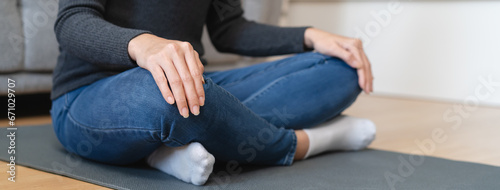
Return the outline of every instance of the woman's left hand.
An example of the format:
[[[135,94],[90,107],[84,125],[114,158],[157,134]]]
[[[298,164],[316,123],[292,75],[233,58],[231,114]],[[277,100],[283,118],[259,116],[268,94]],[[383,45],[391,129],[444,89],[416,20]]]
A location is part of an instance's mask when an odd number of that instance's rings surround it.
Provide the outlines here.
[[[312,48],[318,52],[327,55],[340,58],[352,67],[357,69],[359,80],[359,84],[361,88],[364,92],[368,94],[373,91],[373,77],[370,63],[363,49],[362,41],[358,39],[345,37],[333,34],[314,28],[308,28],[305,33],[305,44],[307,48]]]

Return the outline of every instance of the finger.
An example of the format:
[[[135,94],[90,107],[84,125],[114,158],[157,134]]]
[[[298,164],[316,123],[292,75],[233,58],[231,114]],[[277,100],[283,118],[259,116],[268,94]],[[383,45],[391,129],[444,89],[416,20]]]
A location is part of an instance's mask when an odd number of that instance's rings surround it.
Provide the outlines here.
[[[371,90],[370,92],[370,77],[368,72],[368,68],[367,70],[366,65],[363,70],[365,74],[365,87],[364,85],[365,92],[366,94],[370,94]]]
[[[367,71],[368,69],[367,70],[366,65],[364,65],[362,69],[361,69],[364,75],[364,84],[363,89],[366,94],[369,94],[370,93],[369,86],[369,76]]]
[[[203,83],[204,84],[205,84],[205,80],[203,75],[204,71],[204,66],[199,59],[198,57],[197,61],[198,61],[199,68],[200,66],[200,70],[202,73],[201,79]]]
[[[343,48],[339,46],[332,46],[333,56],[338,57],[344,61],[350,66],[353,68],[358,68],[359,63],[357,62],[355,57],[352,52],[350,52]]]
[[[358,69],[358,73],[360,82],[360,86],[367,95],[369,92],[368,88],[367,87],[367,78],[368,80],[366,65],[363,61],[362,63],[364,64]]]
[[[186,52],[185,57],[189,71],[194,81],[194,86],[198,96],[198,101],[199,105],[202,105],[201,100],[204,96],[204,90],[202,80],[202,74],[199,68],[198,62],[197,62],[195,57],[194,56],[194,50],[190,49],[189,48]]]
[[[172,54],[173,61],[174,65],[177,70],[180,77],[182,81],[187,101],[188,104],[191,111],[194,115],[198,115],[200,110],[199,101],[199,97],[196,90],[194,80],[188,67],[186,62],[185,55],[186,54],[185,49],[189,49],[190,43],[184,42],[178,45],[182,47],[171,46]]]
[[[362,80],[360,84],[362,89],[368,94],[370,93],[370,89],[371,83],[370,85],[371,72],[369,68],[368,69],[369,63],[366,58],[366,56],[362,48],[362,45],[360,40],[356,39],[352,40],[351,40],[349,44],[345,46],[348,51],[352,52],[360,64],[358,66],[358,70],[362,71],[357,73],[362,73],[361,76],[363,77],[359,79]]]
[[[348,51],[348,50],[343,48],[339,46],[334,46],[336,50],[333,51],[336,52],[336,55],[333,55],[342,59],[343,60],[352,67],[356,69],[357,69],[358,77],[358,82],[361,89],[366,92],[365,89],[365,83],[366,85],[365,78],[365,73],[362,68],[363,64],[362,66],[363,62],[361,61],[356,61],[356,57],[355,57],[353,52]]]
[[[363,60],[363,61],[365,64],[366,83],[366,85],[365,83],[367,90],[368,88],[368,92],[373,92],[373,74],[370,61],[369,62],[367,55],[366,57],[366,53],[362,50],[361,49],[361,53]]]
[[[185,118],[189,117],[189,111],[187,107],[187,101],[185,96],[183,84],[182,80],[179,75],[178,72],[170,59],[164,58],[162,64],[163,62],[162,67],[167,77],[171,90],[172,91],[180,114]]]
[[[365,87],[365,82],[366,84],[365,77],[365,71],[364,73],[363,69],[359,69],[357,70],[358,76],[358,82],[361,89],[366,92]]]
[[[372,70],[370,61],[368,59],[365,52],[363,51],[362,50],[362,54],[364,61],[366,64],[365,68],[366,68],[367,83],[367,87],[369,91],[369,92],[373,92],[373,79],[374,79]]]
[[[197,51],[193,51],[194,53],[195,60],[197,61],[199,69],[200,69],[201,73],[204,73],[204,66],[200,59],[199,55]]]
[[[357,63],[355,68],[359,69],[360,68],[364,68],[362,67],[366,64],[362,58],[361,52],[360,51],[356,46],[355,44],[349,44],[351,45],[346,45],[344,48],[349,52],[351,52],[355,59],[356,63]]]
[[[205,82],[203,77],[203,73],[204,69],[199,59],[199,55],[196,51],[192,50],[191,53],[194,55],[190,56],[187,56],[188,58],[191,57],[194,64],[188,64],[190,70],[194,79],[196,90],[198,93],[199,98],[199,102],[200,106],[203,106],[204,104],[205,98],[205,94],[203,85]],[[193,72],[193,70],[197,70],[197,72]],[[200,66],[201,64],[201,68]]]
[[[150,71],[164,99],[170,104],[174,104],[176,102],[175,101],[171,92],[168,86],[168,82],[164,72],[162,68],[158,65],[156,66],[154,66]]]

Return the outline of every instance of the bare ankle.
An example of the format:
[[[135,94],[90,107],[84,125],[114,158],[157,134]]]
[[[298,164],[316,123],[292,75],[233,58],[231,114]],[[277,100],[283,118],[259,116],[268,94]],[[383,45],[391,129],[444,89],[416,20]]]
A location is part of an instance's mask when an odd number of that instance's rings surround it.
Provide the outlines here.
[[[305,154],[306,155],[309,148],[309,138],[306,133],[302,130],[295,130],[295,133],[297,138],[297,142],[296,151],[294,156],[294,160],[301,160],[305,158]]]

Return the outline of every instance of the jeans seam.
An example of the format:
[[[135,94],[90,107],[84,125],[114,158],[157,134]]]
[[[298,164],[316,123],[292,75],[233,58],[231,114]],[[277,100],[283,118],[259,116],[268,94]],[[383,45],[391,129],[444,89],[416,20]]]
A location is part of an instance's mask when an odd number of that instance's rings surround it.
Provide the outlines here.
[[[101,129],[88,126],[85,125],[77,121],[76,120],[68,111],[67,115],[68,115],[69,120],[74,124],[80,128],[86,129],[87,130],[91,130],[95,132],[97,131],[101,132],[106,131],[118,130],[137,131],[150,132],[155,133],[160,131],[156,130],[148,130],[133,128],[121,128],[105,129]],[[143,139],[145,140],[143,141],[150,143],[154,144],[155,143],[159,143],[156,141],[152,141]],[[161,140],[159,141],[163,143]]]
[[[260,72],[252,73],[252,74],[248,76],[232,82],[224,85],[224,86],[229,87],[235,85],[240,82],[246,80],[256,77],[256,76],[265,72],[271,69],[273,69],[279,66],[281,66],[284,62],[285,64],[284,60],[283,63],[277,64],[263,70],[258,71]],[[262,64],[264,63],[259,63]]]
[[[168,135],[166,139],[165,137],[165,141],[161,140],[161,141],[163,144],[168,143],[169,143],[168,141],[174,142],[175,143],[180,146],[186,145],[184,144],[175,138],[173,137],[168,137]]]
[[[287,75],[279,78],[272,82],[266,89],[260,90],[261,91],[257,94],[252,95],[251,94],[250,99],[248,99],[241,102],[247,105],[254,101],[258,98],[265,94],[273,87],[280,82],[285,80],[286,79],[291,77],[296,74],[306,71],[313,68],[326,62],[326,59],[323,59],[319,62],[311,66],[301,70]]]
[[[160,132],[161,130],[148,129],[132,128],[122,128],[104,129],[96,128],[85,125],[77,121],[72,115],[68,110],[68,112],[67,114],[69,119],[76,125],[77,125],[82,128],[98,131],[104,131],[121,130],[134,130],[139,131],[156,132]]]
[[[297,140],[296,136],[294,132],[291,133],[293,142],[292,143],[292,147],[291,145],[290,149],[285,158],[283,165],[289,166],[290,165],[293,163],[293,159],[296,153],[297,141]]]
[[[64,105],[63,110],[68,110],[69,107],[68,102],[68,96],[70,95],[66,94],[64,96]]]
[[[260,71],[252,74],[248,76],[238,80],[232,82],[224,85],[225,87],[229,87],[235,85],[240,82],[244,81],[245,80],[251,79],[257,76],[258,75],[263,73],[271,69],[277,68],[278,67],[286,63],[293,62],[293,60],[300,58],[295,56],[284,60],[280,60],[281,63],[274,65],[273,66]],[[314,60],[313,58],[309,58],[309,57],[306,59],[310,59]],[[325,60],[324,56],[322,59]],[[260,64],[264,64],[266,63],[262,63]]]

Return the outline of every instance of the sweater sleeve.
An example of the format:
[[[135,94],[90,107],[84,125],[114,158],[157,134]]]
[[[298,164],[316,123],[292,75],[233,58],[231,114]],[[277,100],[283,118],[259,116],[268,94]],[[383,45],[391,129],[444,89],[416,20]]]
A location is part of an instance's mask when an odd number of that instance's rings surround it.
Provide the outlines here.
[[[135,62],[129,57],[128,50],[128,44],[130,40],[139,35],[145,33],[150,33],[149,31],[125,28],[117,26],[105,20],[103,15],[105,10],[106,0],[60,0],[59,5],[59,11],[54,28],[56,36],[61,48],[69,53],[93,64],[105,67],[130,66],[135,66]]]
[[[306,51],[304,44],[304,34],[307,27],[278,27],[269,25],[261,24],[251,21],[246,20],[243,16],[243,11],[240,0],[214,0],[209,10],[206,23],[210,38],[213,44],[218,51],[223,52],[233,53],[250,56],[263,56],[278,55],[294,53],[298,53]]]

